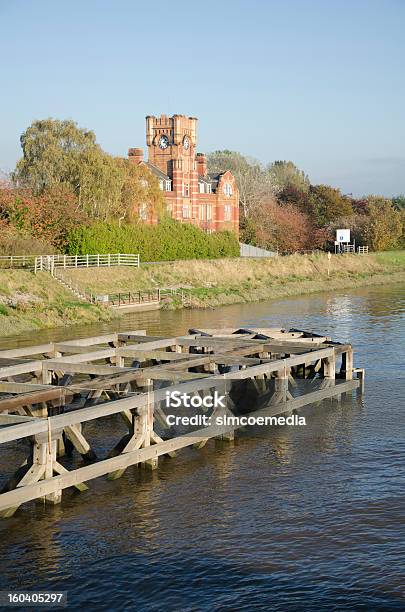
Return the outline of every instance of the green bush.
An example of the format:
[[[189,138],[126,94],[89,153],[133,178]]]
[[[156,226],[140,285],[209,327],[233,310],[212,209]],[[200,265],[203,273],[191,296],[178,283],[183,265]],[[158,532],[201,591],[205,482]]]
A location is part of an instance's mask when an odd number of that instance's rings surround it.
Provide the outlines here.
[[[236,235],[232,232],[227,231],[208,234],[190,224],[182,224],[170,219],[166,219],[155,225],[147,225],[139,223],[119,226],[118,222],[99,222],[89,226],[81,226],[72,230],[68,236],[67,254],[127,253],[139,253],[142,261],[166,261],[182,259],[199,259],[229,257],[239,257],[239,245]]]

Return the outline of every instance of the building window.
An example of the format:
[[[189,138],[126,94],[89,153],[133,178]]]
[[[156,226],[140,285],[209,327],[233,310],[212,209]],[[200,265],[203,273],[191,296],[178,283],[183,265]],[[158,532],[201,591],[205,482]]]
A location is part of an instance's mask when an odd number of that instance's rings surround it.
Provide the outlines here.
[[[189,184],[187,183],[185,183],[183,187],[183,196],[185,197],[189,197]]]
[[[206,183],[202,182],[199,182],[198,187],[199,185],[199,193],[202,193],[211,194],[212,192],[211,184]]]
[[[229,205],[225,205],[224,210],[224,220],[227,221],[231,221],[231,212],[232,214],[231,206]]]
[[[206,218],[207,220],[211,220],[212,218],[212,207],[209,205],[207,205],[206,210]]]
[[[182,211],[182,215],[184,219],[189,219],[190,217],[190,206],[188,205],[183,205]]]
[[[223,189],[224,194],[229,197],[232,196],[232,187],[230,183],[225,183]]]
[[[166,191],[171,191],[171,181],[169,180],[159,179],[159,185],[161,190]]]

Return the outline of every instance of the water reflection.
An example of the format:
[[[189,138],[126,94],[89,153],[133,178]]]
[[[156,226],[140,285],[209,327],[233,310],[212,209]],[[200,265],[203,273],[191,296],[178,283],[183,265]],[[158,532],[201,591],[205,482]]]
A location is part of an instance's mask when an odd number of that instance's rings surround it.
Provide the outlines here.
[[[209,443],[201,450],[187,449],[173,459],[161,458],[156,473],[130,467],[119,481],[96,480],[84,494],[66,491],[62,505],[54,508],[28,505],[9,521],[0,523],[1,588],[47,586],[68,589],[75,608],[108,609],[192,610],[313,609],[349,609],[398,610],[404,607],[401,583],[405,476],[402,468],[405,449],[403,403],[405,391],[402,370],[405,359],[405,287],[394,286],[246,305],[237,305],[211,311],[156,312],[130,315],[118,323],[48,331],[2,341],[2,347],[105,333],[113,329],[145,329],[152,334],[178,334],[190,327],[285,326],[304,328],[354,343],[356,364],[367,368],[365,404],[361,404],[355,395],[305,408],[307,427],[243,430],[232,445]],[[103,443],[96,430],[88,430],[93,443],[104,451]],[[116,421],[106,421],[105,428],[116,427]]]

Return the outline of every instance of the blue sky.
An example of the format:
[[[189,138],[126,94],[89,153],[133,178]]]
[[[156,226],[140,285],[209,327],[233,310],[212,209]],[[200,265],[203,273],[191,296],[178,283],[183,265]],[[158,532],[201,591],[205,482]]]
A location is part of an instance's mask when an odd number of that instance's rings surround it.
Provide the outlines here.
[[[93,129],[102,148],[115,155],[125,155],[130,146],[145,146],[145,114],[184,114],[199,117],[199,150],[234,149],[267,163],[275,159],[291,160],[308,173],[312,182],[332,184],[353,195],[377,193],[389,196],[405,191],[405,0],[292,0],[288,1],[259,0],[141,1],[133,0],[0,0],[0,55],[1,59],[0,98],[0,168],[11,170],[20,155],[19,136],[34,119],[50,117],[75,119],[79,125]]]

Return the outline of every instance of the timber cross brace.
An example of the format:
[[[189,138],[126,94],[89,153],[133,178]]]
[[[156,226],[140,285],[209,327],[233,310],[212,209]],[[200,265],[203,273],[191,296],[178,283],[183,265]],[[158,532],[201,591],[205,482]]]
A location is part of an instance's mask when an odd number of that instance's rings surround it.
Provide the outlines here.
[[[364,385],[364,370],[354,368],[352,347],[315,334],[294,329],[288,331],[276,328],[189,330],[188,335],[169,337],[146,336],[145,329],[0,351],[0,446],[8,462],[13,462],[12,453],[7,443],[23,440],[27,449],[26,457],[20,466],[12,467],[0,494],[0,516],[11,517],[21,504],[37,499],[52,504],[60,503],[63,489],[73,487],[80,491],[88,490],[87,482],[102,475],[114,480],[122,476],[129,466],[136,465],[151,469],[157,468],[159,455],[175,456],[177,450],[187,447],[201,448],[211,438],[232,441],[237,424],[211,425],[183,434],[168,426],[164,407],[167,390],[174,390],[203,399],[214,390],[224,390],[227,406],[213,409],[211,416],[221,414],[234,415],[246,411],[246,405],[252,407],[252,415],[268,416],[293,413],[308,404],[348,393]],[[117,440],[107,439],[104,446],[111,449],[100,458],[86,435],[86,423],[100,424],[100,419],[120,416],[127,432]],[[78,453],[84,460],[79,467],[70,466],[72,453]]]

